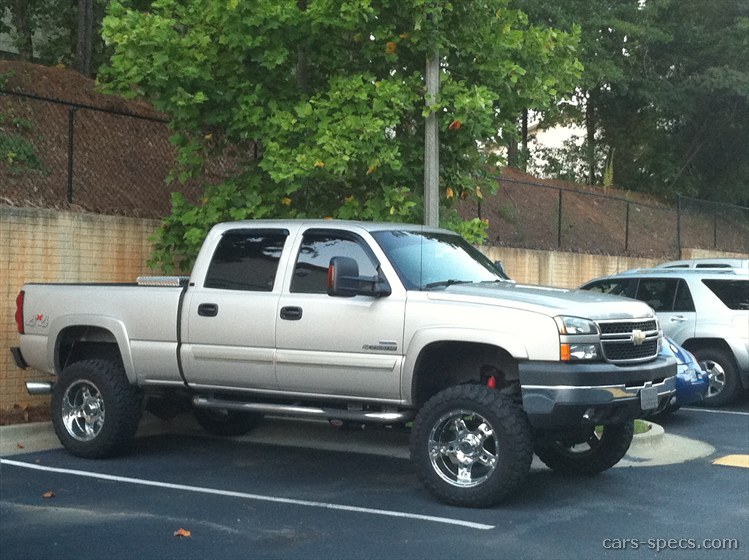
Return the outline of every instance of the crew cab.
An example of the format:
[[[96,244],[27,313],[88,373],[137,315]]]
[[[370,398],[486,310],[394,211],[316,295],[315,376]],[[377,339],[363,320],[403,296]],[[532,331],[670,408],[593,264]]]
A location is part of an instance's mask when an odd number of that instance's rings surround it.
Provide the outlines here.
[[[26,284],[18,297],[16,317],[21,345],[11,350],[18,366],[56,374],[55,383],[27,382],[30,392],[51,392],[52,422],[63,445],[76,456],[96,458],[120,453],[135,433],[143,408],[165,415],[187,402],[204,428],[217,435],[236,436],[253,429],[265,414],[404,426],[411,429],[411,457],[422,482],[439,499],[450,504],[479,507],[495,504],[511,494],[529,472],[533,451],[548,465],[558,471],[594,474],[610,468],[625,455],[633,436],[633,418],[665,408],[675,390],[676,361],[659,354],[663,336],[655,312],[643,302],[601,294],[511,283],[485,256],[452,231],[415,225],[313,220],[305,221],[247,221],[215,225],[208,234],[189,277],[140,278],[138,284]]]

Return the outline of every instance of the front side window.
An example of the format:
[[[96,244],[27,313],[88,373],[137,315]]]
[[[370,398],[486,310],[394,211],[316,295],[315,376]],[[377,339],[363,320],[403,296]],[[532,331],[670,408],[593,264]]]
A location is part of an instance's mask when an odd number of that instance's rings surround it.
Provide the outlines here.
[[[327,276],[330,260],[334,257],[347,257],[355,259],[359,268],[359,275],[373,277],[377,275],[377,264],[364,243],[357,235],[345,232],[324,230],[311,230],[305,233],[295,265],[290,291],[296,293],[327,294]]]
[[[600,293],[634,298],[636,293],[637,281],[636,279],[603,279],[585,286],[584,289]]]
[[[678,312],[689,312],[696,311],[691,293],[687,284],[684,280],[679,280],[674,305],[673,311]]]
[[[676,292],[679,279],[644,278],[640,280],[636,298],[646,303],[657,312],[662,311],[673,311]]]
[[[212,258],[203,287],[220,289],[271,292],[273,288],[279,261],[288,232],[284,230],[258,231],[245,230],[237,230],[224,233]]]

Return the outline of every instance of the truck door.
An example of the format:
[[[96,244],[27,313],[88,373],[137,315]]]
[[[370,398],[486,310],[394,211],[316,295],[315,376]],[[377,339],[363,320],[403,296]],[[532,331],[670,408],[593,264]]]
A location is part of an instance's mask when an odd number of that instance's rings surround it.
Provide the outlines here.
[[[289,231],[281,229],[239,229],[226,232],[218,243],[202,285],[191,286],[183,310],[188,313],[181,354],[186,379],[191,386],[272,389],[277,387],[274,363],[276,316],[280,294],[281,275],[279,271],[279,262]]]
[[[328,266],[331,258],[337,256],[351,257],[357,261],[360,276],[375,276],[378,262],[366,242],[355,233],[330,229],[313,229],[306,231],[299,247],[291,278],[287,280],[289,287],[281,297],[277,326],[277,373],[280,390],[310,394],[390,399],[399,399],[405,304],[405,291],[390,279],[394,292],[386,297],[357,296],[348,298],[328,296],[326,288]]]

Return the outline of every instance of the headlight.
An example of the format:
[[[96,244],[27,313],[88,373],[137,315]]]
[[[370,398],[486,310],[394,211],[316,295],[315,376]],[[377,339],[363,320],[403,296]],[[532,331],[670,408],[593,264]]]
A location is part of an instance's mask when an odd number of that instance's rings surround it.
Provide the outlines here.
[[[560,360],[565,361],[576,361],[580,360],[591,361],[600,359],[599,332],[597,325],[592,321],[579,317],[557,316],[555,320],[560,336]]]
[[[593,334],[598,334],[598,329],[595,323],[590,320],[576,317],[559,316],[555,318],[560,334],[564,335]]]

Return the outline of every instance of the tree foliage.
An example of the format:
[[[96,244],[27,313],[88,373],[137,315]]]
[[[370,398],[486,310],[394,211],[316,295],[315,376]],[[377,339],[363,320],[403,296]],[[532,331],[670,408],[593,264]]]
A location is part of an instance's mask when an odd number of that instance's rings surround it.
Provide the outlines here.
[[[107,57],[100,34],[101,21],[109,0],[0,0],[0,32],[8,35],[21,60],[32,60],[46,64],[62,64],[71,65],[86,75],[90,75]],[[145,0],[138,0],[141,5],[145,5]]]
[[[556,162],[569,161],[560,174],[574,174],[582,156],[590,183],[600,183],[605,162],[610,159],[614,182],[619,186],[669,197],[677,193],[726,202],[747,203],[746,186],[749,182],[749,153],[746,149],[749,126],[749,6],[745,0],[723,0],[712,2],[701,0],[596,0],[594,10],[588,0],[561,0],[551,3],[534,0],[516,0],[516,4],[529,13],[532,21],[569,29],[575,24],[581,27],[580,59],[585,68],[575,102],[551,117],[574,122],[586,128],[588,137],[582,147],[570,145],[566,154],[556,154]]]
[[[170,117],[179,153],[179,178],[198,178],[213,154],[230,146],[241,154],[236,173],[222,182],[205,186],[205,197],[195,204],[175,194],[173,209],[157,236],[155,261],[167,267],[177,254],[186,257],[180,264],[187,265],[209,226],[224,219],[279,217],[336,217],[419,222],[423,211],[423,149],[425,106],[423,73],[427,51],[436,44],[441,52],[441,93],[436,108],[440,123],[441,191],[445,209],[455,198],[489,193],[493,184],[485,175],[498,158],[493,147],[519,107],[544,108],[572,90],[581,69],[575,57],[576,35],[529,23],[524,13],[508,8],[506,0],[453,3],[430,0],[157,0],[141,11],[125,0],[111,2],[103,34],[113,53],[110,65],[99,75],[106,88],[133,97],[145,97]],[[444,209],[445,220],[454,225],[458,220]],[[470,224],[465,230],[475,232],[478,224]]]

